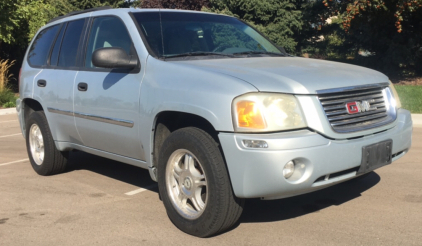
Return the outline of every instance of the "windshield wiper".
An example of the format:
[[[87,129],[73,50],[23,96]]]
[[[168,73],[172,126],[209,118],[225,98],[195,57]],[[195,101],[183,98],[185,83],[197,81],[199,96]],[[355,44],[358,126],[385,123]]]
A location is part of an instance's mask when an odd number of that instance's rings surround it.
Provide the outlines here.
[[[283,56],[287,56],[286,54],[273,52],[263,51],[244,51],[246,52],[241,52],[233,53],[233,55],[245,55],[262,54],[266,55],[266,54],[270,55]]]
[[[226,54],[214,52],[186,52],[188,53],[177,54],[175,55],[163,56],[164,59],[171,58],[183,57],[200,56],[219,56],[230,57],[234,57],[234,56],[230,54]]]

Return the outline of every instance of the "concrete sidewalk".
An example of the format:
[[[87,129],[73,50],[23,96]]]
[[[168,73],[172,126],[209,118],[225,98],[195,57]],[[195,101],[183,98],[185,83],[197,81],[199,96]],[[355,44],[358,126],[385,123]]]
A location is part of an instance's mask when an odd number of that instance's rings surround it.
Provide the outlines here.
[[[422,127],[422,114],[412,114],[412,118],[414,127]],[[17,113],[16,108],[9,108],[7,109],[0,109],[0,115],[4,115],[15,114]]]
[[[4,115],[15,114],[17,113],[16,108],[8,108],[6,109],[0,109],[0,115]]]
[[[415,127],[422,127],[422,114],[412,114],[412,119],[414,128]]]

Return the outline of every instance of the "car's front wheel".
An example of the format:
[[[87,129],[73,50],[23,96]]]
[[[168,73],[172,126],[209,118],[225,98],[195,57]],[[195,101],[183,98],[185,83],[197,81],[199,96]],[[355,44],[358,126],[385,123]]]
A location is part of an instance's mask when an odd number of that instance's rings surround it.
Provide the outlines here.
[[[163,144],[160,153],[158,169],[158,181],[160,194],[170,219],[181,230],[189,234],[200,237],[207,237],[226,230],[235,224],[239,218],[243,210],[243,200],[235,197],[232,190],[227,170],[222,156],[217,144],[213,138],[204,131],[192,127],[188,127],[176,131],[170,134]]]

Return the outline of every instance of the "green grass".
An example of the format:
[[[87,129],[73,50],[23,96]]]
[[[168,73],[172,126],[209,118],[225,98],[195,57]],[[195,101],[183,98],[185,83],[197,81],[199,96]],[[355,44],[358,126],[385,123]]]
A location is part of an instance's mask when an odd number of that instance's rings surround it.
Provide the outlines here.
[[[403,108],[408,110],[412,113],[422,113],[422,86],[414,85],[395,85],[398,94]]]
[[[0,92],[0,107],[4,107],[6,108],[11,107],[15,107],[16,105],[16,100],[17,98],[13,92],[14,91],[8,90],[10,89],[6,89]]]

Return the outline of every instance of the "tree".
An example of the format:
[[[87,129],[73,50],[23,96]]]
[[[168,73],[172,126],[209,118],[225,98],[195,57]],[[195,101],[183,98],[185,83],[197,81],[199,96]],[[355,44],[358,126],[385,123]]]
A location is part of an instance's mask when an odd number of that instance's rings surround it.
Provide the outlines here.
[[[301,29],[303,24],[301,11],[296,9],[296,0],[269,0],[265,1],[257,0],[210,0],[210,6],[209,10],[214,12],[223,13],[235,16],[247,22],[263,33],[278,45],[283,47],[290,52],[294,52],[297,44],[293,37],[295,33]]]
[[[327,7],[328,11],[331,16],[341,14],[343,15],[343,25],[347,33],[350,28],[351,24],[356,17],[363,15],[366,13],[378,14],[375,12],[385,12],[389,16],[395,16],[395,27],[397,28],[397,32],[401,33],[403,29],[402,22],[408,20],[412,15],[416,15],[418,11],[422,6],[422,0],[339,0],[335,1],[331,0],[323,0],[322,3]]]
[[[9,0],[4,0],[0,2],[0,12],[2,13],[0,16],[0,44],[4,42],[5,43],[10,43],[14,41],[15,39],[13,35],[12,34],[15,29],[18,25],[20,20],[20,18],[14,14],[17,8],[15,1]]]
[[[208,0],[143,0],[139,6],[142,8],[164,8],[175,9],[196,10],[201,10],[204,6],[208,6],[209,2]]]
[[[124,0],[68,0],[70,4],[74,6],[76,9],[81,10],[98,7],[105,6],[110,6],[114,8],[120,7],[124,5],[126,1]]]
[[[326,6],[325,11],[321,11],[321,15],[325,18],[332,16],[337,16],[342,22],[342,27],[347,35],[345,35],[345,43],[349,45],[349,52],[354,52],[355,56],[354,63],[370,67],[394,76],[400,74],[405,76],[422,74],[422,35],[422,10],[419,6],[422,0],[411,1],[395,0],[354,0],[350,1],[342,0],[337,1],[323,0],[318,3]],[[367,56],[361,56],[357,54],[363,51]],[[324,24],[322,28],[323,31],[330,25]]]

